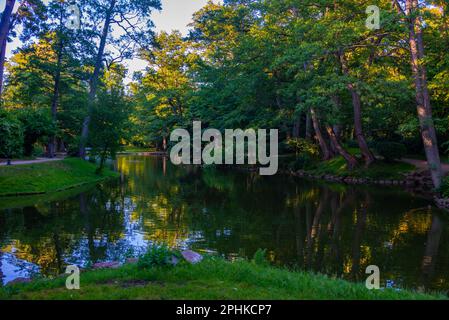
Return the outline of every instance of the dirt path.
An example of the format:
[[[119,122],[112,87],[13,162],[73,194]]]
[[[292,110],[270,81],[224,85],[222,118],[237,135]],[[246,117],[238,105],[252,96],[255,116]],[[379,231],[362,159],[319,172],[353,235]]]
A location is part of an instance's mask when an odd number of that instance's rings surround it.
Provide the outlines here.
[[[38,158],[34,160],[22,160],[12,161],[12,165],[22,165],[33,164],[49,162],[60,161],[64,159],[65,158]],[[6,160],[2,160],[0,163],[0,166],[6,166]]]
[[[405,159],[407,158],[401,160],[406,163],[408,163],[414,165],[420,170],[428,170],[428,166],[427,161],[414,159]],[[442,164],[442,169],[444,174],[449,174],[449,164],[443,163]]]

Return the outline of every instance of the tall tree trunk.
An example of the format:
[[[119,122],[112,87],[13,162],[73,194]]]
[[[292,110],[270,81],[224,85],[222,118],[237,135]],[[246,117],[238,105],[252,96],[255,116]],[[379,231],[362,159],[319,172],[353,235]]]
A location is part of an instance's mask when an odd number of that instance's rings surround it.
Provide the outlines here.
[[[420,124],[422,138],[427,159],[434,186],[436,189],[440,188],[442,179],[442,171],[437,139],[436,132],[433,120],[430,99],[427,82],[427,71],[423,61],[424,59],[424,47],[421,23],[421,19],[417,12],[419,9],[417,0],[406,0],[406,11],[408,15],[409,23],[409,40],[411,63],[412,72],[415,83],[417,111]]]
[[[310,112],[307,112],[306,117],[306,128],[305,137],[307,140],[311,140],[312,138],[312,121],[311,117]]]
[[[110,26],[114,9],[116,4],[116,0],[112,0],[109,8],[106,14],[102,35],[100,41],[99,49],[97,54],[95,66],[94,71],[91,77],[90,82],[90,87],[88,101],[88,107],[87,114],[83,122],[80,144],[79,151],[79,155],[83,160],[86,156],[86,145],[89,134],[89,129],[93,107],[95,102],[100,74],[103,66],[103,62],[105,49]]]
[[[374,154],[370,151],[363,132],[361,105],[361,100],[359,95],[354,84],[350,83],[346,85],[348,89],[351,94],[354,113],[354,129],[359,148],[365,161],[367,167],[372,164],[375,160]],[[349,70],[346,59],[343,52],[340,55],[340,61],[343,73],[347,76],[349,76]]]
[[[332,144],[340,155],[344,158],[348,166],[348,169],[352,170],[356,168],[358,165],[358,163],[355,157],[350,154],[341,144],[336,134],[335,133],[333,128],[329,125],[327,125],[326,128],[328,134],[330,138]]]
[[[292,136],[294,138],[298,138],[300,137],[300,133],[301,125],[302,114],[300,114],[295,120],[293,125]]]
[[[324,160],[328,160],[332,158],[332,155],[330,150],[327,144],[321,131],[321,130],[318,118],[314,109],[315,108],[311,108],[310,111],[313,125],[316,135],[316,137],[319,143],[321,151],[322,151],[323,157]]]
[[[13,9],[16,1],[14,0],[6,0],[5,10],[3,11],[0,23],[0,81],[0,100],[3,92],[3,84],[4,68],[6,52],[7,40],[10,28],[10,22]]]
[[[61,74],[62,61],[63,51],[63,47],[64,45],[62,39],[59,39],[57,55],[57,67],[56,72],[54,78],[54,85],[52,101],[51,109],[52,119],[55,124],[57,123],[57,110],[59,97],[59,93]],[[49,138],[48,151],[48,156],[52,159],[55,155],[57,143],[56,139],[56,135],[54,135]]]

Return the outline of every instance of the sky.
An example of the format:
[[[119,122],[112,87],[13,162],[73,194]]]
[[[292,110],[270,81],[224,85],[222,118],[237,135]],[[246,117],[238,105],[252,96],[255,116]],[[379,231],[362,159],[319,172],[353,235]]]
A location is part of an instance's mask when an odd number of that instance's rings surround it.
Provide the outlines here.
[[[178,30],[185,35],[188,33],[188,29],[187,25],[192,21],[192,15],[206,4],[208,0],[161,0],[162,4],[162,11],[153,13],[152,17],[156,27],[156,31],[165,31],[170,32],[174,30]],[[134,59],[125,63],[129,70],[129,76],[132,76],[133,72],[143,70],[145,66],[144,62],[138,59]],[[7,58],[11,57],[13,51],[21,44],[16,38],[13,43],[8,43],[7,52]],[[6,0],[0,0],[0,12],[3,10]],[[43,0],[46,4],[48,0]]]

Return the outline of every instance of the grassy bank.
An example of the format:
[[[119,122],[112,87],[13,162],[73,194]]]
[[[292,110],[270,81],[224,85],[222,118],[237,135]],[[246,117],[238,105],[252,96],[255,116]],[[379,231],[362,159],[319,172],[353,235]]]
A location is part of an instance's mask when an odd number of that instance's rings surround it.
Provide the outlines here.
[[[332,160],[321,162],[312,167],[307,171],[316,175],[323,175],[328,174],[336,176],[352,177],[357,178],[382,179],[402,180],[405,174],[412,172],[417,169],[413,165],[401,162],[386,162],[379,160],[372,164],[368,169],[363,166],[359,167],[353,170],[349,170],[343,157],[337,157]]]
[[[41,194],[55,192],[77,187],[86,184],[94,183],[105,179],[119,176],[115,172],[105,169],[101,175],[96,174],[96,165],[76,158],[70,158],[60,161],[26,165],[6,166],[0,167],[0,197],[11,196]]]
[[[201,300],[258,299],[310,300],[315,299],[361,300],[384,299],[388,300],[405,299],[444,299],[443,295],[428,295],[406,291],[382,290],[369,291],[361,284],[355,284],[318,275],[300,272],[293,272],[245,261],[228,262],[220,258],[207,257],[204,261],[196,265],[182,263],[175,267],[157,267],[145,269],[140,268],[136,265],[129,264],[117,269],[110,269],[81,273],[81,290],[70,291],[65,288],[65,277],[52,280],[40,280],[27,284],[18,284],[0,289],[0,299],[43,299],[56,300],[67,299],[84,300],[135,299],[197,299]]]

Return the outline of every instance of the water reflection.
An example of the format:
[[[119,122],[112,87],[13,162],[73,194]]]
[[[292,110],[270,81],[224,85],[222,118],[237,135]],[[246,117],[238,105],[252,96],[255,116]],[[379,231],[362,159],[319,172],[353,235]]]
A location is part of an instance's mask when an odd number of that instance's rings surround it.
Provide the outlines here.
[[[261,177],[256,174],[189,167],[174,167],[162,158],[128,156],[119,158],[117,168],[122,173],[120,181],[104,184],[65,199],[22,206],[16,201],[8,207],[7,199],[1,200],[0,221],[0,277],[3,283],[37,272],[48,276],[62,273],[67,264],[87,265],[91,263],[124,259],[140,254],[151,242],[164,242],[174,247],[188,247],[200,251],[215,252],[230,258],[251,257],[259,247],[268,249],[269,257],[273,264],[294,266],[356,281],[364,281],[366,267],[373,264],[380,266],[383,284],[390,280],[399,286],[415,288],[447,290],[449,286],[449,268],[448,223],[444,213],[430,207],[428,202],[395,189],[352,187],[316,183],[283,176]]]

